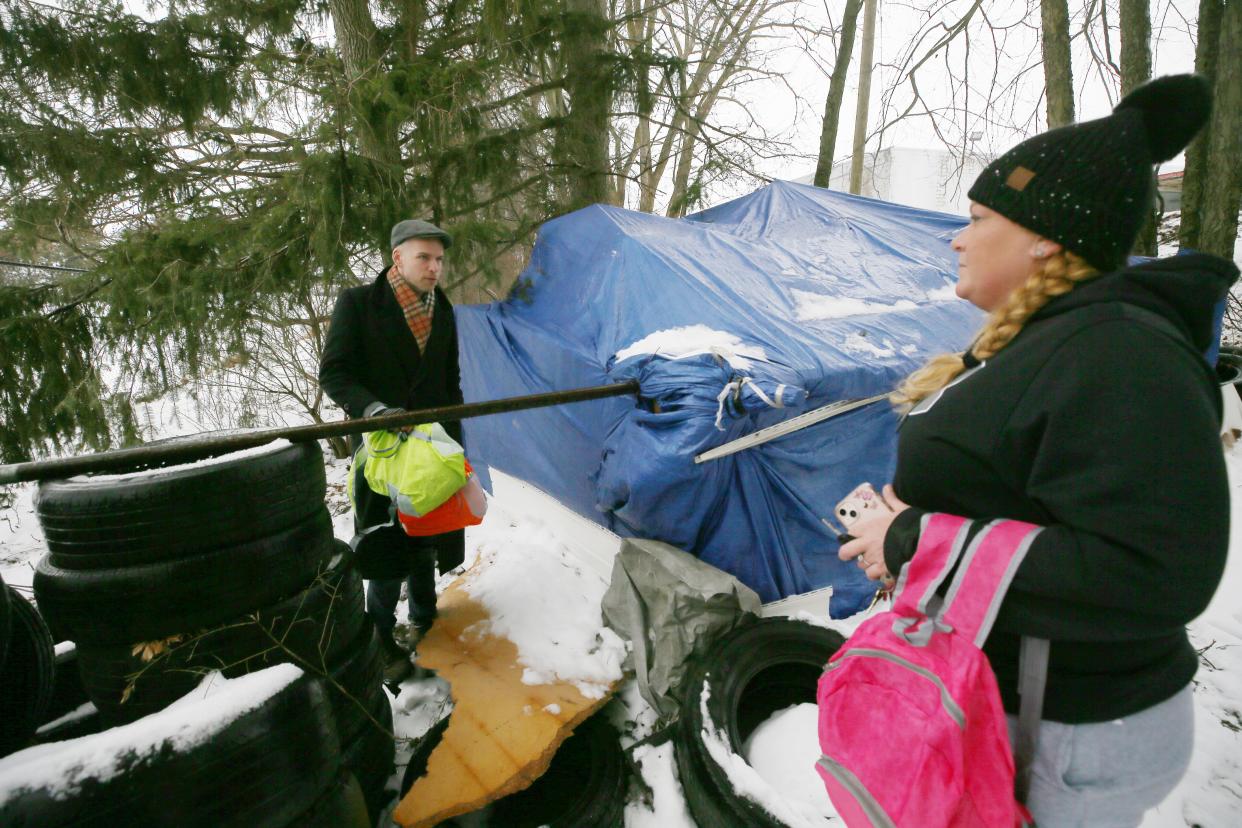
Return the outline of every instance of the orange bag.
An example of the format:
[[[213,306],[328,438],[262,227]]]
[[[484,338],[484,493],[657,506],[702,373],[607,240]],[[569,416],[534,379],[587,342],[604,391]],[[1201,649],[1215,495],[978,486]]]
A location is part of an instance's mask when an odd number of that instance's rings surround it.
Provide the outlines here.
[[[398,511],[398,519],[406,534],[412,536],[424,536],[437,535],[480,524],[486,512],[487,504],[484,492],[467,459],[464,466],[467,477],[467,483],[442,504],[421,517],[412,516]]]

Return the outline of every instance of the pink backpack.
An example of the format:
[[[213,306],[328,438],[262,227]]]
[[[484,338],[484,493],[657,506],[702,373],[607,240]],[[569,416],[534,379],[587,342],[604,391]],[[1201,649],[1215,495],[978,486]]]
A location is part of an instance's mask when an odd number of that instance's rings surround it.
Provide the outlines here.
[[[917,553],[900,575],[893,610],[867,619],[830,660],[818,683],[819,739],[823,755],[816,767],[840,816],[849,828],[890,826],[1011,828],[1031,822],[1028,811],[1015,799],[1015,768],[997,683],[982,647],[1012,576],[1041,527],[1015,521],[992,521],[971,541],[941,606],[937,590],[960,555],[971,523],[966,518],[936,513],[924,517]]]

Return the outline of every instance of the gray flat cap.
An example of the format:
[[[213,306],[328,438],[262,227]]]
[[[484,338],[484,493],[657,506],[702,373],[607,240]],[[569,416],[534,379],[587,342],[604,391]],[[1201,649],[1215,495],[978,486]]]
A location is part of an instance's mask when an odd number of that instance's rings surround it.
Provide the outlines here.
[[[390,248],[395,248],[406,240],[417,238],[433,238],[441,241],[446,249],[452,246],[452,238],[449,233],[426,221],[414,219],[400,221],[392,227],[390,238]]]

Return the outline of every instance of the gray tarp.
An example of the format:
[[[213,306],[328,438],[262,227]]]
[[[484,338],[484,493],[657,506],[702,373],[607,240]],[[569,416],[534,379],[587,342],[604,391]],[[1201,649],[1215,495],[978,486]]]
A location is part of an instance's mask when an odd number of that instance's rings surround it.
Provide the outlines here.
[[[626,539],[615,559],[610,584],[601,604],[606,624],[622,637],[632,642],[631,660],[642,696],[666,721],[676,716],[680,686],[688,669],[690,658],[705,651],[717,638],[760,612],[761,603],[757,594],[734,577],[664,542],[642,539]]]

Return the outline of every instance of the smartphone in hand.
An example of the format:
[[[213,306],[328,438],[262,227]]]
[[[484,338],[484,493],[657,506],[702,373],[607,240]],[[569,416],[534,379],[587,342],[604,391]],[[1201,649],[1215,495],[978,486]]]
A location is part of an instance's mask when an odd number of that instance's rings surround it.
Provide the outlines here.
[[[869,482],[864,482],[859,485],[837,504],[834,510],[834,514],[837,521],[848,530],[855,523],[869,512],[880,509],[888,509],[887,505]]]

